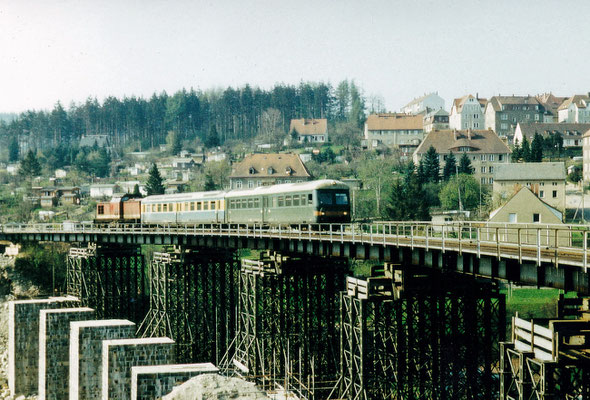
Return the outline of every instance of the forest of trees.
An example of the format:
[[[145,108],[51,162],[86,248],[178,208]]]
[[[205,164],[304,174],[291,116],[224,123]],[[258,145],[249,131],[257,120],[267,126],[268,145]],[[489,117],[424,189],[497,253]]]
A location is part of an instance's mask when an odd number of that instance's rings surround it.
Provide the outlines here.
[[[134,147],[138,150],[143,150],[165,143],[168,132],[174,131],[179,140],[193,140],[197,138],[204,144],[221,145],[230,140],[248,141],[260,135],[264,132],[265,115],[273,114],[275,127],[286,133],[292,118],[326,118],[333,123],[344,122],[360,128],[365,121],[366,101],[361,89],[352,81],[344,80],[334,87],[328,83],[314,83],[302,82],[298,86],[278,84],[268,91],[246,85],[237,89],[229,87],[224,90],[182,90],[170,95],[164,92],[153,94],[148,100],[141,97],[108,97],[101,103],[95,98],[88,98],[84,104],[71,104],[67,110],[59,101],[51,111],[26,111],[10,122],[0,121],[0,137],[10,143],[17,138],[28,143],[29,147],[43,149],[76,143],[82,135],[105,134],[110,135],[110,143],[119,148]],[[383,111],[382,102],[372,97],[369,111]]]

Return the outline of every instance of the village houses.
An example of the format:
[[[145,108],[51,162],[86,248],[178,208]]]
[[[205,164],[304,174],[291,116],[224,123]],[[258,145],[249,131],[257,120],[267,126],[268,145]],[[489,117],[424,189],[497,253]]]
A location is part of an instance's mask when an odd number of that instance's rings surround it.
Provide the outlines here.
[[[507,137],[510,141],[514,134],[516,127],[519,122],[542,122],[544,113],[543,108],[535,96],[526,96],[494,96],[488,102],[485,109],[485,128],[494,130],[500,137]]]
[[[576,123],[590,123],[590,93],[583,95],[575,95],[565,100],[558,109],[558,118],[559,122]]]
[[[521,144],[524,137],[527,137],[528,142],[531,143],[536,133],[540,134],[544,139],[552,135],[559,135],[563,141],[563,148],[576,147],[582,146],[582,138],[584,133],[590,129],[590,123],[586,124],[566,123],[518,123],[515,132],[513,140],[514,145]]]

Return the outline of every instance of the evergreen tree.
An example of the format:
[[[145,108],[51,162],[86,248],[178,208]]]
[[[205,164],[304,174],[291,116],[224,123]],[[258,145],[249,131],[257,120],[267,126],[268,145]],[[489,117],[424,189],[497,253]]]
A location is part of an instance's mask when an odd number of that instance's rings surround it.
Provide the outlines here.
[[[531,144],[530,157],[530,161],[533,162],[542,162],[543,152],[543,138],[540,134],[536,132],[534,136],[533,140]]]
[[[219,146],[220,144],[217,130],[214,124],[212,124],[209,129],[209,131],[205,141],[205,146],[209,148],[211,148]]]
[[[436,150],[433,146],[430,146],[423,158],[423,170],[424,176],[427,182],[431,182],[435,183],[439,182],[440,178],[440,167],[438,157]]]
[[[24,178],[32,178],[41,175],[41,167],[39,162],[33,150],[29,150],[23,160],[21,160],[19,171],[19,175]]]
[[[132,197],[137,198],[141,198],[142,196],[141,192],[140,191],[139,184],[135,184],[134,187],[132,194]]]
[[[421,159],[418,164],[417,170],[416,173],[418,181],[421,185],[422,185],[427,182],[427,179],[424,170],[424,166],[423,159]]]
[[[531,160],[531,152],[530,145],[526,136],[524,136],[522,141],[521,148],[521,157],[524,162],[530,162]]]
[[[464,152],[461,157],[460,160],[458,170],[459,174],[469,174],[469,175],[474,173],[474,169],[471,164],[471,162],[468,155]]]
[[[19,146],[15,136],[13,136],[12,139],[9,144],[9,161],[12,162],[18,161],[19,155]]]
[[[164,194],[165,189],[163,184],[163,180],[157,167],[155,162],[150,169],[149,176],[146,185],[147,196],[151,195]]]
[[[443,170],[443,179],[444,181],[448,181],[451,176],[455,174],[456,174],[456,169],[457,167],[456,160],[452,152],[450,152],[445,161],[445,164]]]
[[[517,162],[521,160],[522,158],[522,151],[519,143],[517,141],[517,143],[514,147],[511,155],[511,159],[513,162]]]
[[[412,173],[403,175],[403,179],[396,180],[392,185],[388,203],[385,208],[385,212],[388,219],[400,221],[405,220],[425,221],[430,219],[426,197],[424,190],[420,184],[415,173]]]

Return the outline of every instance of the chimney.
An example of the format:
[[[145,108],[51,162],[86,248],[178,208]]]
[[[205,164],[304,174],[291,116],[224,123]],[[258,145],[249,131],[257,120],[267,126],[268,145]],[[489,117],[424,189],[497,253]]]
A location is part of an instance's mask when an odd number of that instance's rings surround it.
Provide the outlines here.
[[[471,133],[472,131],[470,127],[467,131],[468,140],[471,140]]]
[[[476,92],[476,100],[479,100],[478,92]]]
[[[456,129],[454,129],[453,131],[453,135],[455,142],[457,139],[458,133]]]

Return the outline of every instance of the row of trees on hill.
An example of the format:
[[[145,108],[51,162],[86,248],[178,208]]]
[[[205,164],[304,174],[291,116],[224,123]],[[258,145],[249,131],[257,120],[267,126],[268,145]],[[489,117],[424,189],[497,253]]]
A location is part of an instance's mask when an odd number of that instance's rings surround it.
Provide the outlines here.
[[[352,81],[344,80],[335,87],[328,83],[301,82],[298,86],[278,84],[269,90],[254,88],[248,85],[238,88],[229,87],[224,90],[181,90],[171,95],[164,92],[154,94],[148,99],[133,96],[120,99],[112,96],[108,97],[101,103],[95,98],[88,98],[84,104],[72,104],[67,111],[59,101],[51,111],[27,111],[11,122],[0,121],[0,137],[26,139],[34,148],[55,147],[78,140],[81,135],[108,134],[113,145],[123,147],[134,142],[143,149],[164,143],[169,132],[174,131],[180,140],[199,138],[203,142],[211,144],[222,144],[228,140],[248,140],[262,134],[265,111],[277,110],[276,124],[285,134],[289,128],[290,120],[296,118],[327,118],[333,122],[349,122],[358,127],[365,121],[366,101],[361,89]],[[382,102],[372,100],[370,111],[382,111]]]
[[[545,138],[536,132],[530,145],[526,136],[523,137],[522,143],[517,143],[513,150],[511,158],[513,162],[519,161],[530,162],[542,162],[543,156],[556,157],[560,157],[563,150],[563,139],[561,135],[557,133],[548,134]]]

